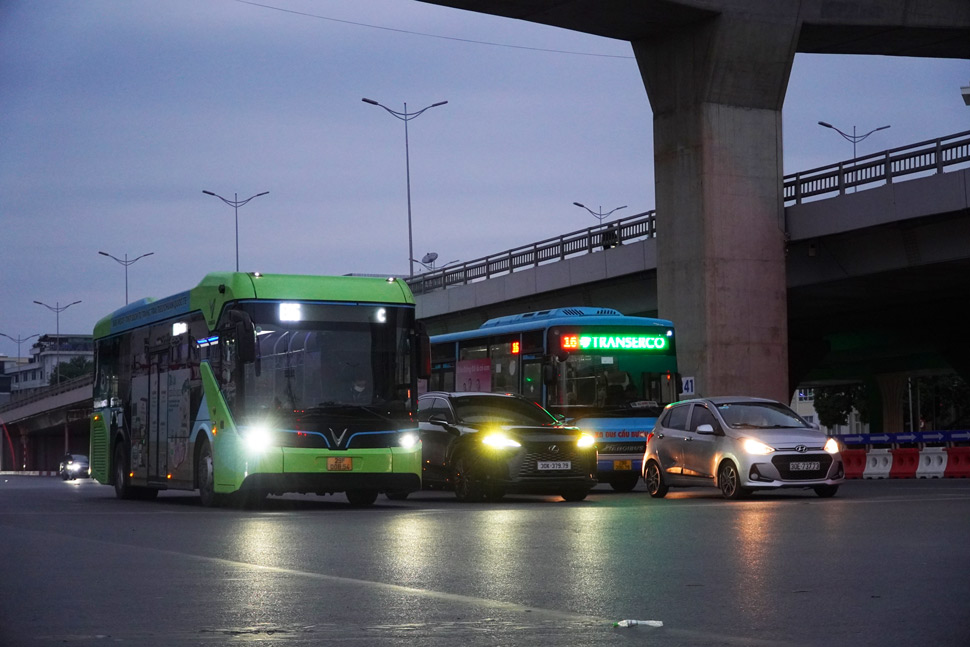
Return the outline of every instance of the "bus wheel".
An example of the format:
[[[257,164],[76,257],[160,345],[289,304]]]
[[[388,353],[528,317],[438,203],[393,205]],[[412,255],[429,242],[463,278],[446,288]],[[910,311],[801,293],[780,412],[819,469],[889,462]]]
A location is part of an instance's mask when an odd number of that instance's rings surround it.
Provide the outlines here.
[[[375,490],[348,490],[345,494],[352,507],[366,507],[372,505],[376,500],[379,493]]]
[[[114,454],[114,486],[117,499],[129,499],[133,498],[133,492],[130,483],[130,479],[129,458],[123,442],[119,442],[116,446]]]
[[[634,472],[630,473],[612,477],[609,482],[613,490],[619,492],[628,492],[633,490],[636,486],[640,476]]]
[[[206,507],[212,507],[218,505],[220,498],[215,492],[214,487],[214,465],[211,448],[207,441],[202,447],[199,453],[196,469],[201,503]]]
[[[396,501],[402,501],[407,499],[410,493],[406,491],[396,491],[394,492],[386,492],[385,495],[388,499]]]

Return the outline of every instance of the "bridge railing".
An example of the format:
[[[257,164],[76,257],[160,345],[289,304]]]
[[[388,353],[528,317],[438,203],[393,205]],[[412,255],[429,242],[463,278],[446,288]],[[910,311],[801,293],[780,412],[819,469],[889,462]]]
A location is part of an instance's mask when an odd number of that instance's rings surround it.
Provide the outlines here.
[[[505,251],[467,262],[434,270],[415,276],[407,281],[414,293],[419,294],[456,285],[471,283],[510,273],[526,267],[534,267],[547,263],[563,260],[570,257],[656,236],[655,211],[651,210],[621,219]]]
[[[810,170],[784,176],[784,199],[786,203],[800,204],[808,198],[836,194],[843,195],[850,189],[873,183],[891,184],[894,180],[908,175],[942,173],[945,167],[970,163],[970,130],[952,135],[905,146]]]
[[[10,401],[0,406],[0,414],[24,406],[33,402],[41,401],[50,397],[75,390],[86,386],[93,385],[94,377],[93,372],[70,380],[66,380],[56,385],[34,389],[28,394],[20,394],[14,392]]]

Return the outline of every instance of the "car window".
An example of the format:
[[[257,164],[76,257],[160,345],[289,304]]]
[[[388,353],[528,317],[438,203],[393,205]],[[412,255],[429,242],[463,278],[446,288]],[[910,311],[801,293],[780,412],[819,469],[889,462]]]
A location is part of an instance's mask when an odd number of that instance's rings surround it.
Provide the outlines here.
[[[428,422],[432,415],[444,415],[447,422],[454,422],[454,416],[446,400],[442,398],[432,397],[418,399],[419,403],[418,418],[419,422]]]
[[[717,409],[724,422],[734,428],[743,427],[766,428],[813,428],[807,422],[783,404],[771,402],[741,402],[718,404]]]
[[[680,406],[672,407],[668,412],[662,425],[667,428],[681,430],[686,430],[687,426],[687,417],[690,406],[688,405],[682,405]]]
[[[705,406],[699,404],[694,406],[691,416],[690,425],[690,431],[696,431],[699,426],[705,424],[711,425],[714,430],[718,429],[719,425],[713,413]]]
[[[516,398],[497,396],[461,396],[452,398],[452,403],[459,419],[463,422],[471,424],[484,423],[491,423],[511,425],[538,425],[549,426],[558,424],[558,420],[540,406],[530,401]]]

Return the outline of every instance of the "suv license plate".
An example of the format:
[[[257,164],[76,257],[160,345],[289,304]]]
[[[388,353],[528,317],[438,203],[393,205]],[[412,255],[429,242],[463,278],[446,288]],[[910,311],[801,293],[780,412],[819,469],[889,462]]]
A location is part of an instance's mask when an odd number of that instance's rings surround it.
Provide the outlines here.
[[[554,470],[571,470],[571,461],[538,461],[537,469],[541,471]]]
[[[791,462],[789,467],[791,471],[812,471],[820,469],[820,461],[807,461],[805,462]]]
[[[353,461],[352,457],[327,457],[327,471],[352,471],[353,467]]]

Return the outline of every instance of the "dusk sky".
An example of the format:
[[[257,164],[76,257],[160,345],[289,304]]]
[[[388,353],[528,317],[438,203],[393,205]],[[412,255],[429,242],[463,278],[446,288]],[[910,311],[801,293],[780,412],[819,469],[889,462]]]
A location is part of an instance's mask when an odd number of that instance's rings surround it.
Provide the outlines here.
[[[53,305],[82,301],[60,314],[61,333],[90,333],[97,320],[125,303],[125,269],[97,252],[132,258],[153,252],[128,268],[130,300],[166,296],[194,287],[207,272],[235,269],[234,210],[202,190],[241,199],[269,190],[239,210],[239,252],[242,271],[313,274],[408,274],[404,123],[362,97],[409,112],[446,100],[408,123],[415,259],[437,251],[439,263],[469,260],[598,224],[577,202],[624,217],[654,208],[652,113],[629,43],[406,0],[154,0],[3,0],[0,4],[0,332],[16,337],[55,332],[55,315],[34,300]],[[970,130],[970,110],[959,94],[970,82],[970,60],[797,55],[783,111],[786,174],[851,158],[852,144],[816,123],[822,119],[851,134],[891,124],[857,145],[861,155]],[[18,345],[0,336],[0,355],[16,355]]]

